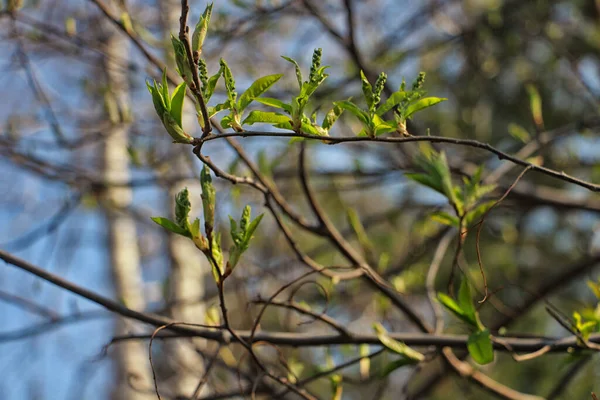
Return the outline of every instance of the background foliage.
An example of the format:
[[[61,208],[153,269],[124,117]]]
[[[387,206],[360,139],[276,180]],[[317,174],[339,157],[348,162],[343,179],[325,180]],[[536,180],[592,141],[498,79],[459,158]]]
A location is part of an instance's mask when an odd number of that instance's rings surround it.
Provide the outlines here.
[[[468,364],[519,394],[499,393],[480,381],[459,376],[438,347],[399,348],[384,332],[413,333],[420,331],[409,314],[365,280],[307,274],[307,256],[318,266],[349,266],[348,256],[326,235],[313,203],[317,203],[348,243],[428,326],[445,321],[444,333],[471,335],[471,353],[478,362],[489,361],[486,335],[518,337],[586,337],[597,330],[599,242],[598,227],[600,168],[598,130],[600,10],[596,1],[351,1],[221,1],[214,4],[202,52],[209,78],[222,70],[208,106],[228,104],[216,117],[228,131],[272,131],[259,111],[293,115],[292,100],[300,91],[294,65],[280,55],[296,60],[306,80],[319,83],[304,111],[308,118],[317,109],[318,129],[304,121],[273,119],[274,124],[308,133],[345,138],[383,133],[384,137],[431,136],[474,141],[557,172],[556,177],[533,170],[514,165],[479,147],[427,141],[339,143],[274,137],[220,138],[203,143],[203,161],[241,179],[236,186],[211,174],[216,193],[214,225],[227,257],[233,243],[245,246],[250,236],[230,233],[229,213],[237,221],[248,203],[254,216],[265,213],[250,245],[220,291],[204,258],[188,262],[201,276],[186,276],[178,268],[176,241],[149,218],[166,216],[187,230],[207,232],[195,218],[207,221],[206,187],[197,184],[203,165],[185,143],[202,136],[203,117],[197,117],[190,97],[179,112],[185,90],[175,70],[187,68],[173,56],[171,34],[178,40],[181,3],[177,1],[7,1],[1,14],[2,96],[0,148],[2,175],[0,248],[5,261],[16,255],[60,277],[139,311],[212,326],[223,323],[220,306],[227,302],[230,329],[251,330],[267,298],[284,288],[262,315],[260,331],[295,332],[313,336],[336,333],[379,335],[376,344],[306,347],[256,345],[256,355],[273,374],[319,398],[507,398],[588,398],[600,379],[593,352],[554,352],[517,363],[508,351],[497,351],[490,365]],[[0,285],[0,308],[5,321],[0,336],[3,398],[119,398],[123,359],[116,356],[118,348],[143,354],[143,376],[128,398],[157,398],[148,363],[148,340],[154,328],[144,323],[114,328],[114,314],[4,263]],[[254,389],[266,398],[274,398],[283,386],[267,379],[242,346],[182,338],[154,341],[152,351],[157,383],[164,398],[190,397],[204,373],[187,369],[188,355],[209,370],[200,398],[247,395]],[[399,132],[375,132],[373,99],[363,93],[367,80],[385,103],[406,78],[408,89],[424,70],[426,95],[449,99],[415,114]],[[134,245],[139,249],[134,298],[125,297],[115,260],[114,230],[124,232],[121,216],[132,220]],[[166,110],[159,108],[146,88],[155,82],[175,93]],[[129,176],[110,173],[110,137],[123,137],[115,165],[127,165]],[[269,90],[253,103],[241,94],[261,76]],[[191,1],[189,21],[191,36],[207,4]],[[428,288],[443,293],[434,305],[447,305],[441,320],[430,306]],[[177,295],[190,281],[201,282],[202,290],[180,299]],[[138,350],[116,340],[131,333],[143,336]],[[305,384],[303,380],[346,362],[350,366]],[[322,119],[336,106],[344,111],[332,127]],[[184,197],[173,202],[180,185],[189,185],[190,216]],[[588,182],[588,189],[564,179],[561,172]],[[319,70],[313,58],[313,49],[321,47],[320,63],[331,68]],[[458,287],[465,276],[471,281],[471,297]],[[269,205],[265,191],[281,206],[277,193],[290,209]],[[282,225],[294,236],[294,249],[280,230]],[[204,304],[190,316],[185,304]],[[314,321],[324,314],[339,324]],[[290,109],[276,110],[277,100],[290,104]],[[351,98],[364,114],[343,101]],[[258,182],[265,192],[245,183]],[[352,277],[356,267],[342,271]]]

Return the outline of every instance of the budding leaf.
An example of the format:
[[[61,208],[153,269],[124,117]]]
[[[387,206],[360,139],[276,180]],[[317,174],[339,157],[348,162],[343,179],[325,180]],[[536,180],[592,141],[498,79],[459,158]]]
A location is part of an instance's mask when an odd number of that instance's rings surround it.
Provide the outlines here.
[[[249,247],[250,240],[252,239],[254,233],[263,217],[264,214],[260,214],[258,217],[251,221],[251,208],[247,205],[244,209],[240,220],[239,227],[235,220],[230,215],[230,233],[233,243],[232,249],[230,251],[229,264],[232,269],[236,266],[241,256]]]
[[[164,228],[174,233],[187,237],[191,237],[191,235],[189,231],[182,228],[176,223],[166,218],[160,217],[151,217],[152,220],[159,225]]]
[[[367,105],[369,109],[373,106],[374,95],[373,97],[373,90],[372,86],[366,77],[363,71],[361,69],[360,74],[360,75],[362,83],[362,89]]]
[[[291,63],[295,66],[295,70],[297,79],[299,86],[300,90],[302,88],[303,84],[303,80],[301,71],[299,66],[297,62],[293,59],[285,56],[281,56],[282,58]]]
[[[255,99],[266,91],[284,75],[282,74],[275,74],[262,77],[257,80],[241,95],[239,99],[237,108],[240,113]]]
[[[184,82],[177,86],[174,91],[171,100],[171,114],[180,127],[182,127],[182,120],[183,108],[186,91],[187,84]]]
[[[176,195],[175,200],[175,211],[176,221],[179,226],[186,231],[190,231],[189,215],[191,208],[191,203],[189,199],[189,192],[187,188],[185,188]]]
[[[202,192],[201,196],[203,205],[203,211],[206,228],[207,226],[211,231],[214,224],[215,207],[216,199],[216,192],[214,186],[213,186],[209,168],[205,164],[201,172],[201,184]]]
[[[256,123],[282,124],[290,121],[289,117],[279,113],[269,112],[254,110],[245,118],[242,124],[252,125]]]
[[[490,363],[494,360],[494,356],[493,345],[491,340],[491,336],[489,330],[485,329],[485,330],[476,331],[469,336],[467,343],[467,348],[471,357],[472,357],[475,362],[482,365]]]
[[[399,91],[394,93],[382,104],[376,109],[376,114],[381,116],[395,107],[405,100],[406,100],[407,96],[407,92]]]
[[[196,26],[192,36],[192,50],[201,53],[204,41],[206,37],[211,16],[212,12],[213,3],[207,4],[207,6],[199,21]]]

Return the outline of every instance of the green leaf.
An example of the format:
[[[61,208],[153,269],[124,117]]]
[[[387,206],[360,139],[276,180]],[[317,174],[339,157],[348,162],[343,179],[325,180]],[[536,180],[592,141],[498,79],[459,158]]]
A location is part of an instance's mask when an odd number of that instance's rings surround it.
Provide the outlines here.
[[[494,354],[493,345],[491,340],[491,336],[489,330],[485,329],[486,330],[480,330],[473,333],[469,336],[467,343],[467,347],[470,355],[473,359],[477,363],[482,365],[490,363],[494,360]]]
[[[223,72],[223,68],[221,67],[217,73],[211,76],[208,80],[207,85],[204,89],[205,102],[209,102],[208,101],[212,96],[216,87],[218,80],[222,74]]]
[[[367,106],[370,110],[373,106],[374,101],[373,90],[372,86],[366,77],[363,71],[361,69],[360,74],[362,85],[362,89],[367,105]]]
[[[190,227],[190,232],[192,236],[192,237],[196,237],[200,236],[200,220],[197,218],[196,218]]]
[[[393,93],[386,101],[377,108],[376,113],[377,115],[381,116],[392,109],[398,105],[407,98],[407,92],[402,91],[398,91]]]
[[[466,225],[470,225],[475,222],[478,222],[485,213],[492,207],[496,204],[496,200],[490,200],[492,201],[485,202],[479,205],[473,210],[467,213],[465,219]]]
[[[276,82],[284,75],[280,74],[273,74],[275,75],[270,75],[260,78],[251,84],[251,85],[240,97],[238,103],[238,112],[242,112],[253,100],[262,94],[266,91]]]
[[[531,137],[529,133],[526,129],[519,125],[514,123],[510,123],[508,126],[508,131],[511,136],[516,139],[523,143],[528,143],[531,139]]]
[[[166,73],[167,72],[166,67],[163,71],[162,78],[162,83],[161,87],[162,91],[162,97],[164,98],[165,106],[166,109],[169,110],[171,109],[171,100],[169,96],[168,85],[168,83]]]
[[[354,115],[366,126],[368,125],[369,121],[369,115],[352,102],[348,100],[344,100],[342,101],[334,102],[334,105],[348,111]]]
[[[478,326],[477,321],[472,319],[452,298],[447,295],[443,293],[439,292],[438,295],[438,299],[443,306],[461,320],[466,323],[472,326]]]
[[[439,223],[450,226],[454,227],[458,227],[459,223],[459,221],[458,217],[451,215],[446,212],[441,211],[437,211],[430,214],[431,219]]]
[[[222,128],[225,129],[229,128],[232,124],[233,120],[231,115],[227,115],[222,118],[220,123]]]
[[[458,297],[458,304],[461,309],[467,318],[471,321],[475,322],[477,321],[476,314],[476,310],[474,306],[469,283],[467,278],[463,277],[461,284],[459,288]]]
[[[259,102],[268,106],[279,108],[284,110],[289,114],[293,113],[292,112],[292,106],[283,102],[283,101],[274,98],[270,98],[260,97],[255,99],[255,101]]]
[[[203,205],[203,211],[205,224],[212,228],[214,225],[214,220],[216,197],[216,192],[214,186],[213,186],[209,168],[205,164],[202,169],[200,178],[202,191],[201,197]]]
[[[544,122],[542,112],[542,102],[540,94],[537,88],[532,84],[527,84],[526,87],[529,97],[532,116],[535,123],[537,127],[543,127]]]
[[[179,126],[183,128],[182,123],[182,118],[183,108],[186,91],[187,84],[183,82],[175,88],[171,100],[171,107],[170,112],[173,117]]]
[[[252,125],[256,123],[281,124],[291,121],[289,117],[278,113],[272,112],[258,111],[256,110],[251,112],[248,116],[242,123],[243,124]]]
[[[440,182],[432,176],[420,173],[405,173],[405,177],[414,181],[430,188],[436,191],[445,196],[447,196]]]
[[[312,125],[310,122],[302,122],[301,125],[301,130],[306,133],[313,135],[321,136],[325,136],[327,132],[320,130],[319,131],[320,127]]]
[[[261,221],[264,215],[265,214],[260,214],[260,215],[255,218],[255,219],[251,221],[247,228],[245,236],[246,236],[246,241],[248,242],[252,239],[253,235]]]
[[[163,112],[162,120],[163,124],[166,129],[168,134],[172,137],[175,143],[182,143],[189,144],[193,142],[193,138],[191,136],[184,132],[182,128],[168,111]]]
[[[192,50],[194,51],[201,52],[205,38],[207,33],[210,20],[212,12],[213,3],[209,3],[206,7],[204,12],[197,23],[194,31],[192,37]]]
[[[447,100],[446,98],[429,97],[423,98],[412,104],[407,107],[403,118],[407,119],[417,112],[423,109],[430,107],[443,101]]]
[[[148,91],[150,92],[155,110],[162,122],[162,117],[163,113],[167,110],[163,97],[162,92],[157,86],[156,81],[153,81],[152,87],[147,81],[146,83]]]
[[[378,136],[383,134],[393,132],[397,130],[396,126],[392,125],[391,124],[387,122],[382,120],[378,115],[373,115],[372,122],[373,127],[375,136]]]
[[[391,362],[385,365],[379,373],[379,377],[384,378],[396,370],[404,366],[409,365],[414,365],[415,363],[414,361],[406,358],[401,358],[399,359]]]
[[[340,116],[343,112],[343,108],[338,106],[336,106],[330,110],[326,115],[324,119],[322,124],[322,128],[328,131],[329,131]]]
[[[190,232],[184,229],[179,226],[174,222],[169,220],[169,219],[161,217],[151,217],[152,220],[159,225],[164,228],[172,232],[186,237],[190,237],[191,239],[191,235]]]
[[[373,326],[379,340],[387,349],[404,357],[409,360],[413,363],[417,363],[424,360],[425,356],[417,351],[411,348],[405,344],[394,339],[390,337],[384,327],[379,323],[375,323]]]
[[[235,81],[233,77],[232,73],[228,65],[222,57],[220,60],[220,65],[222,69],[222,73],[224,78],[226,90],[231,107],[234,107],[237,96],[235,89]]]
[[[300,89],[302,89],[303,84],[303,80],[301,71],[299,66],[297,62],[293,59],[285,56],[281,56],[282,58],[291,63],[295,66],[295,70],[297,79],[299,86]]]

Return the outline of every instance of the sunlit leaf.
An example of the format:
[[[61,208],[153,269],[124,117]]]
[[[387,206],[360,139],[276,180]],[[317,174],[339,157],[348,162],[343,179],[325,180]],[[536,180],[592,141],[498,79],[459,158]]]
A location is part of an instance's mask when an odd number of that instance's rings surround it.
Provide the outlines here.
[[[404,118],[408,119],[410,117],[415,113],[426,108],[430,107],[443,101],[447,100],[446,98],[428,97],[419,100],[416,102],[408,106],[404,114]]]
[[[275,75],[270,75],[260,78],[254,82],[252,84],[240,97],[238,103],[238,110],[240,113],[255,99],[266,91],[284,75],[280,74],[273,74]]]
[[[242,123],[242,125],[252,125],[256,123],[281,124],[291,121],[289,117],[285,115],[273,112],[270,112],[254,110],[246,117]]]

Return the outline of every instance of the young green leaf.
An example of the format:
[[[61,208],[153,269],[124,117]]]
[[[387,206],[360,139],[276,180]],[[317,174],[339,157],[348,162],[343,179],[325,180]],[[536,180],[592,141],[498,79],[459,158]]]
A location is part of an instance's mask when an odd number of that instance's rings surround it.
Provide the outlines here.
[[[443,101],[447,100],[446,98],[428,97],[427,98],[423,98],[412,104],[407,107],[403,115],[405,119],[409,118],[415,113],[423,109],[430,107]]]
[[[169,111],[165,111],[162,117],[162,121],[165,128],[174,141],[174,143],[181,143],[190,144],[193,142],[193,138],[189,135],[183,131],[182,127],[178,124],[174,117],[171,115]]]
[[[542,110],[542,102],[540,94],[537,88],[532,84],[527,84],[526,87],[529,96],[530,104],[531,111],[534,122],[538,128],[543,129],[544,124]]]
[[[469,283],[467,278],[463,277],[461,284],[459,288],[458,297],[458,304],[461,309],[467,318],[471,321],[477,322],[476,314],[476,310],[474,306]]]
[[[334,106],[326,115],[324,119],[322,124],[322,128],[328,131],[329,131],[340,116],[343,113],[344,109],[338,106]]]
[[[206,37],[211,16],[212,12],[213,3],[209,3],[206,7],[196,26],[192,36],[192,50],[201,53],[204,41]]]
[[[281,56],[282,58],[291,63],[295,66],[295,70],[297,79],[299,86],[300,90],[302,88],[303,84],[303,80],[301,71],[299,66],[297,62],[293,59],[285,56]]]
[[[407,98],[407,92],[401,91],[394,93],[382,104],[377,108],[375,113],[380,116],[381,116],[392,109],[397,106]]]
[[[511,136],[516,139],[523,143],[527,143],[531,140],[531,136],[527,130],[521,126],[517,124],[511,122],[508,126],[508,131]]]
[[[334,105],[348,111],[358,118],[365,126],[369,124],[369,114],[362,110],[355,104],[348,100],[341,100],[343,101],[334,102]]]
[[[281,124],[291,121],[289,117],[279,113],[269,112],[254,110],[246,117],[242,123],[242,125],[252,125],[256,123]]]
[[[189,231],[182,228],[176,223],[166,218],[160,217],[151,217],[152,220],[159,225],[164,228],[174,233],[187,237],[191,237],[191,235]]]
[[[437,211],[430,214],[431,219],[439,223],[450,226],[454,227],[458,227],[459,223],[459,221],[458,217],[451,215],[446,212],[441,211]]]
[[[206,103],[211,98],[214,92],[215,88],[219,78],[220,78],[223,73],[223,67],[220,67],[219,71],[215,74],[208,78],[207,84],[203,89],[203,93]]]
[[[190,232],[192,236],[192,237],[196,237],[200,236],[200,220],[197,218],[196,218],[190,227]]]
[[[241,256],[249,247],[250,240],[252,239],[254,233],[263,217],[262,213],[258,217],[251,221],[251,208],[247,205],[243,211],[240,219],[239,228],[234,219],[230,215],[230,233],[233,243],[229,256],[229,264],[231,269],[235,268]]]
[[[485,202],[479,205],[474,209],[466,214],[465,221],[466,225],[468,226],[479,221],[484,214],[492,207],[496,204],[496,200],[490,200],[492,201]]]
[[[202,192],[201,196],[203,205],[203,210],[205,225],[208,229],[212,230],[214,226],[215,205],[216,201],[216,192],[214,186],[213,186],[209,168],[205,164],[202,169],[200,178],[201,184]]]
[[[235,107],[236,97],[237,99],[237,93],[235,90],[235,81],[233,77],[232,73],[228,65],[222,57],[220,60],[220,65],[222,69],[222,73],[224,78],[225,84],[226,89],[231,108]]]
[[[368,109],[372,108],[374,104],[374,99],[373,90],[372,86],[366,77],[363,71],[361,69],[360,74],[362,85],[362,89],[365,100],[367,104]]]
[[[419,352],[411,348],[405,344],[394,339],[389,336],[385,328],[379,323],[375,323],[373,326],[379,340],[385,347],[393,352],[398,354],[409,360],[414,364],[424,360],[425,356]]]
[[[162,79],[162,95],[164,99],[166,109],[169,110],[171,109],[171,100],[169,96],[168,86],[168,82],[166,74],[167,71],[166,68],[163,70]]]
[[[466,319],[465,313],[455,301],[455,300],[450,297],[444,293],[438,291],[438,299],[443,306],[445,307],[459,318],[468,322],[471,322]]]
[[[268,106],[269,106],[285,110],[288,114],[292,114],[292,106],[283,102],[280,100],[274,98],[270,98],[260,97],[255,99],[255,101],[259,102]]]
[[[238,103],[238,112],[242,112],[252,101],[265,92],[284,75],[280,74],[273,74],[275,75],[270,75],[260,78],[254,82],[252,84],[240,97]]]
[[[186,91],[187,84],[183,82],[175,88],[171,100],[171,107],[170,112],[173,117],[179,126],[183,128],[182,121],[183,108]]]
[[[494,352],[491,337],[489,330],[485,329],[474,332],[469,336],[467,343],[467,347],[470,355],[476,363],[483,365],[490,363],[494,360]]]

